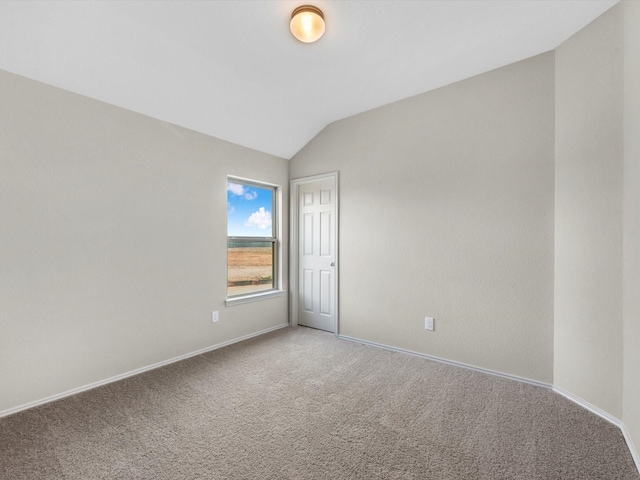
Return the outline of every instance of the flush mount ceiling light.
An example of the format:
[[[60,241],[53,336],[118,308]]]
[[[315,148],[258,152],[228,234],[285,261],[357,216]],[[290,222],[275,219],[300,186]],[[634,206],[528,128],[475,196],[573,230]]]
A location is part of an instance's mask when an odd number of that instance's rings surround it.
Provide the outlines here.
[[[321,10],[313,6],[305,5],[297,8],[293,11],[290,23],[290,29],[295,38],[304,43],[311,43],[316,41],[324,35],[325,27],[324,17]]]

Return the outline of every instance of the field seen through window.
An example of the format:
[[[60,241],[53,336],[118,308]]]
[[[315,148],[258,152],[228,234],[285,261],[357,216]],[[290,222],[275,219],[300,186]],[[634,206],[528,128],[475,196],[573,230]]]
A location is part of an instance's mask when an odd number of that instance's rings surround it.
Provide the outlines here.
[[[270,243],[269,246],[232,246],[228,247],[228,295],[231,296],[249,292],[268,290],[273,288],[273,248]]]

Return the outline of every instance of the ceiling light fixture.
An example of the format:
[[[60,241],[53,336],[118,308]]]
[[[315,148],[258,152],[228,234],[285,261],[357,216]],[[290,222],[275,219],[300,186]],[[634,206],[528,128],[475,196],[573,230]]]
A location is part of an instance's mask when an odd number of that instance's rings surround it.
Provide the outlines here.
[[[295,9],[292,13],[290,24],[290,29],[295,38],[304,43],[311,43],[316,41],[324,35],[325,27],[324,17],[321,10],[314,6],[306,5]]]

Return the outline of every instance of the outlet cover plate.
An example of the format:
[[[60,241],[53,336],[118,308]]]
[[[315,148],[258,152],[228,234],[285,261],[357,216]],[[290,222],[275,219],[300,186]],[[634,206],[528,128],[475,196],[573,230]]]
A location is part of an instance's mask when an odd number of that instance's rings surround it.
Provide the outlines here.
[[[425,330],[434,331],[434,318],[430,317],[425,317]]]

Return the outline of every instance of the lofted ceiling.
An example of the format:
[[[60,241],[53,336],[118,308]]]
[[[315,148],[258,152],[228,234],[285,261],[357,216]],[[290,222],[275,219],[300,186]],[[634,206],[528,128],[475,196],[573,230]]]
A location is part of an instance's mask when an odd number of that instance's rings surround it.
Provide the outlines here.
[[[512,63],[551,50],[617,3],[618,0],[353,0],[304,0],[122,1],[5,1],[0,1],[0,69],[17,74],[254,149],[289,159],[330,122]],[[316,44],[303,44],[295,40],[287,29],[292,9],[308,2],[324,10],[327,32]]]

